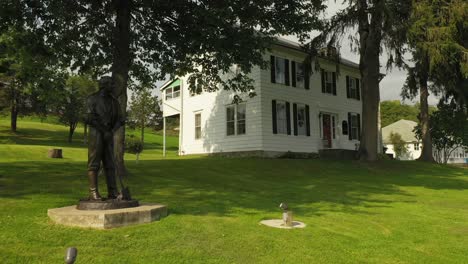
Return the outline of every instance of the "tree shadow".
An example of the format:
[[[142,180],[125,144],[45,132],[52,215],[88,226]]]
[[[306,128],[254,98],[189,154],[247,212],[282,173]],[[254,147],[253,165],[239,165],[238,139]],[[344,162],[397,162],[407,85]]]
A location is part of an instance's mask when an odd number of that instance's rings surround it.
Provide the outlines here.
[[[280,202],[286,202],[291,205],[296,214],[304,216],[320,215],[332,212],[342,212],[356,214],[375,214],[374,208],[392,207],[395,202],[414,203],[419,199],[402,187],[422,187],[435,190],[464,190],[468,188],[465,170],[451,167],[407,162],[381,162],[373,164],[341,161],[302,160],[198,158],[178,159],[145,160],[138,163],[127,163],[130,173],[128,180],[133,196],[145,203],[157,202],[169,205],[171,214],[231,216],[238,214],[250,215],[276,213]],[[8,164],[0,164],[3,169],[0,173],[0,197],[10,199],[21,200],[43,195],[54,198],[49,205],[57,207],[69,205],[86,196],[86,165],[82,162],[33,162],[17,162]],[[101,189],[105,190],[102,176],[100,180]]]

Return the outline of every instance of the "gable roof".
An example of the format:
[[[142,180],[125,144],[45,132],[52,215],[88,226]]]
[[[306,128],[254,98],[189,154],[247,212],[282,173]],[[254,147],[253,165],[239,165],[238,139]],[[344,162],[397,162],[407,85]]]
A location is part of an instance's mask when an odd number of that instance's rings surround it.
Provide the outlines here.
[[[160,88],[160,91],[165,90],[163,89],[169,88],[180,85],[180,79],[178,78],[174,78],[176,79],[170,79],[165,82]]]
[[[282,46],[288,48],[289,48],[305,53],[304,49],[302,48],[300,44],[293,41],[288,40],[284,38],[277,38],[275,45]],[[339,62],[339,63],[353,68],[359,68],[359,64],[347,59],[343,58],[340,55]],[[320,58],[324,59],[328,59],[327,57],[321,56],[317,56]]]
[[[382,129],[382,138],[384,143],[387,144],[391,144],[390,140],[390,136],[391,132],[400,134],[405,142],[418,142],[418,140],[415,135],[413,131],[417,124],[416,122],[410,120],[406,120],[402,119],[398,121],[387,126],[383,128]]]

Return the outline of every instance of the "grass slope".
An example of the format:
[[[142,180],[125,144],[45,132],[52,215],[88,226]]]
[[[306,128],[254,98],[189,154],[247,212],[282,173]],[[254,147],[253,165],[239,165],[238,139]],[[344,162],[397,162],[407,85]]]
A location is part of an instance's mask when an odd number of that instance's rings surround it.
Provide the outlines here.
[[[7,120],[0,121],[0,263],[61,263],[66,247],[73,246],[78,248],[78,263],[468,263],[468,181],[467,170],[444,166],[407,162],[390,161],[373,164],[339,161],[251,159],[230,159],[199,157],[177,157],[173,154],[163,160],[160,148],[161,136],[147,134],[147,138],[152,148],[143,152],[141,163],[135,164],[133,155],[127,155],[132,193],[143,202],[161,202],[169,205],[170,215],[161,222],[102,231],[64,227],[51,223],[46,214],[47,209],[70,205],[86,195],[86,150],[81,143],[66,144],[66,127],[29,120],[20,120],[18,136],[8,133]],[[257,225],[260,220],[280,217],[278,206],[281,201],[287,201],[293,209],[295,218],[306,223],[308,228],[301,230],[279,230]],[[46,159],[46,151],[51,146],[62,146],[65,159],[59,160]],[[175,153],[177,138],[170,138],[171,153]]]

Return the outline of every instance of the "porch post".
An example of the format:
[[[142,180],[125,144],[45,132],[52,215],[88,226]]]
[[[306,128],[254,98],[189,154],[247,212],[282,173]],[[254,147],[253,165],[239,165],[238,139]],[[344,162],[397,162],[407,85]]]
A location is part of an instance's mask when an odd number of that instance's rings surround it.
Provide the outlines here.
[[[166,117],[163,117],[163,157],[166,157]]]

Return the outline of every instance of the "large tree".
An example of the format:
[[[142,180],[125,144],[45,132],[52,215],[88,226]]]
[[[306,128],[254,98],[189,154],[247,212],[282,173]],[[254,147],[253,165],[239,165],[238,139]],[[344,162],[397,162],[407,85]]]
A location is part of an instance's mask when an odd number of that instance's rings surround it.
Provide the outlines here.
[[[402,57],[407,26],[411,11],[411,1],[389,0],[345,0],[348,6],[339,11],[330,19],[327,27],[322,34],[312,40],[308,47],[311,51],[312,56],[316,55],[318,49],[326,43],[329,47],[335,44],[344,34],[348,34],[353,44],[357,45],[356,51],[360,54],[359,66],[361,77],[362,102],[363,106],[362,113],[362,130],[360,142],[359,153],[361,160],[374,161],[378,159],[378,140],[379,136],[378,125],[378,110],[380,98],[379,83],[382,77],[380,70],[381,64],[379,59],[384,47],[390,55],[386,65],[389,67],[394,64],[398,65],[402,64]],[[349,35],[350,30],[353,31],[357,28],[358,36]]]
[[[37,18],[35,28],[46,33],[48,42],[55,47],[55,51],[62,56],[62,61],[71,63],[73,69],[86,70],[94,70],[101,73],[111,72],[116,84],[114,94],[119,100],[124,113],[127,105],[127,89],[129,81],[137,80],[144,84],[168,76],[192,74],[204,88],[211,91],[221,88],[242,91],[250,91],[253,86],[248,74],[255,65],[267,66],[262,55],[277,35],[295,34],[304,39],[309,30],[318,28],[320,24],[318,13],[323,10],[322,0],[223,1],[219,0],[200,0],[196,1],[180,0],[171,1],[115,0],[45,0],[32,2],[26,9],[31,10]],[[115,138],[115,150],[119,165],[123,165],[125,127],[121,127]],[[233,64],[239,65],[241,70],[227,80],[219,77],[229,71]]]
[[[420,100],[420,112],[419,117],[423,147],[420,161],[434,161],[432,153],[432,142],[430,128],[428,98],[430,90],[441,92],[447,97],[455,96],[460,104],[466,104],[468,93],[468,86],[466,82],[468,74],[467,56],[468,34],[468,5],[466,1],[456,0],[413,0],[413,6],[408,35],[408,44],[411,49],[412,59],[414,66],[407,67],[408,76],[402,93],[404,97],[415,97],[419,92]],[[430,85],[430,80],[434,85]]]
[[[17,128],[17,119],[19,115],[33,113],[42,114],[46,114],[47,110],[46,105],[55,95],[55,82],[61,78],[61,72],[53,67],[53,57],[51,53],[44,44],[40,36],[21,26],[10,26],[5,28],[1,27],[0,36],[0,80],[3,84],[0,88],[4,97],[0,108],[9,108],[11,125],[11,131],[16,132]]]

